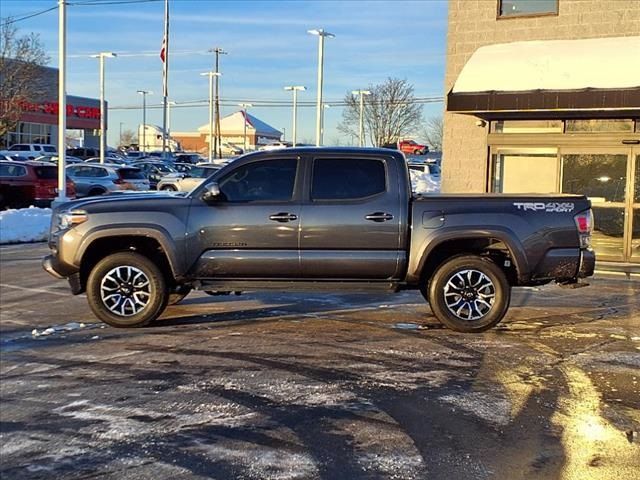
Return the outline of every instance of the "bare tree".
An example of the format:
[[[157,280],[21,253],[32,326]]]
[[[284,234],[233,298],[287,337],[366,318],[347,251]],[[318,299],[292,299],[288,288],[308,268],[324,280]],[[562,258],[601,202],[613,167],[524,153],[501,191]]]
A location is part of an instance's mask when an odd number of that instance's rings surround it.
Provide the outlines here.
[[[120,147],[124,146],[125,147],[137,143],[137,136],[133,130],[128,129],[123,131],[122,130],[122,135],[120,141]]]
[[[10,18],[5,18],[0,27],[0,138],[15,128],[24,106],[25,102],[33,102],[46,92],[46,87],[43,83],[41,69],[49,60],[38,35],[34,33],[20,36],[17,29]]]
[[[422,132],[422,136],[428,143],[432,151],[442,151],[443,135],[443,120],[442,116],[435,116],[427,119],[423,125]]]
[[[370,85],[368,90],[372,93],[364,98],[364,116],[365,134],[373,145],[378,146],[394,143],[399,139],[414,132],[420,126],[423,106],[416,102],[413,86],[402,79],[388,78],[384,83],[376,85]],[[347,92],[345,99],[346,106],[343,111],[343,119],[337,129],[346,135],[359,136],[359,119],[360,113],[359,98]]]

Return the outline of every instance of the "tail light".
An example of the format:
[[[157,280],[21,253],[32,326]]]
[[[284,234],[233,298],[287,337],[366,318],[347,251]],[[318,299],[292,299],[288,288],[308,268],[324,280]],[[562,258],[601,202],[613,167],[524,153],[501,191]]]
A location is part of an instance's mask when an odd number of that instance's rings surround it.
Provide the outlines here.
[[[589,210],[582,212],[574,217],[574,218],[579,236],[581,248],[586,248],[590,246],[590,237],[594,227],[593,216],[592,212],[589,208]]]
[[[121,185],[125,183],[125,182],[122,178],[118,178],[118,179],[113,180],[113,183],[119,185]]]
[[[41,199],[48,199],[55,198],[57,192],[56,185],[50,182],[36,181],[34,191],[34,199],[38,200]]]

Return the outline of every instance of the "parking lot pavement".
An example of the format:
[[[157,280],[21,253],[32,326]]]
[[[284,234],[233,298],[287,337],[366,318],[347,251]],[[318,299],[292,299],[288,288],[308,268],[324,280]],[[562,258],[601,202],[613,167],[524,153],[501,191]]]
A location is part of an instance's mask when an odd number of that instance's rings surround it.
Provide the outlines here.
[[[151,328],[119,331],[96,322],[83,298],[68,295],[65,282],[55,280],[42,271],[39,262],[46,249],[43,245],[0,247],[1,354],[0,477],[15,479],[57,478],[160,479],[206,478],[281,479],[566,478],[639,478],[640,469],[640,282],[596,278],[588,289],[567,290],[552,286],[515,290],[509,315],[496,329],[479,335],[458,334],[439,327],[419,293],[407,292],[395,295],[253,294],[218,298],[195,292],[179,306],[173,307]]]

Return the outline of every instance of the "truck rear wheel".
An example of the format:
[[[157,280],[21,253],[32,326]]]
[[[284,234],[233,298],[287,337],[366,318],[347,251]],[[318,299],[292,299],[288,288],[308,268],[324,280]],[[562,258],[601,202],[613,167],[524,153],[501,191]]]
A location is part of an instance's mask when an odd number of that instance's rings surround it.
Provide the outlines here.
[[[439,321],[454,331],[470,333],[488,330],[500,322],[509,308],[511,288],[505,274],[491,259],[474,255],[464,255],[450,259],[438,267],[430,281],[428,288],[428,300],[432,310]]]
[[[142,327],[156,319],[165,309],[168,299],[168,291],[165,279],[159,268],[149,258],[134,252],[120,252],[108,256],[98,262],[89,275],[86,289],[89,306],[95,315],[104,322],[114,327]]]

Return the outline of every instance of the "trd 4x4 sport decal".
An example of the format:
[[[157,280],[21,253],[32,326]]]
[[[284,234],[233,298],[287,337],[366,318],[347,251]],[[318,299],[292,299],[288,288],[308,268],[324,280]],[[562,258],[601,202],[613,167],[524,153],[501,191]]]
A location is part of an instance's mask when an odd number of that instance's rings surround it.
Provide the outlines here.
[[[566,213],[574,211],[574,203],[570,202],[565,202],[561,203],[553,202],[548,203],[540,202],[514,202],[513,204],[518,210],[529,211],[543,212],[558,213]]]

